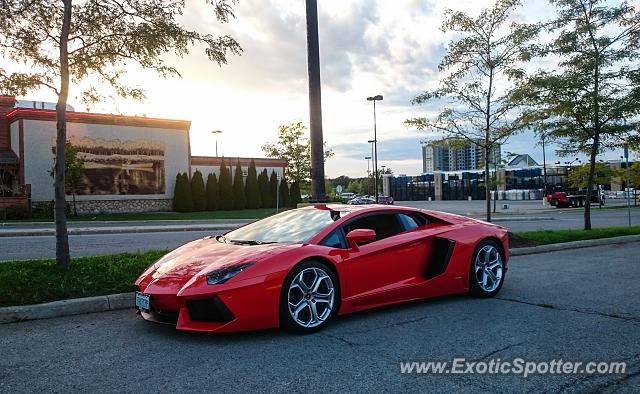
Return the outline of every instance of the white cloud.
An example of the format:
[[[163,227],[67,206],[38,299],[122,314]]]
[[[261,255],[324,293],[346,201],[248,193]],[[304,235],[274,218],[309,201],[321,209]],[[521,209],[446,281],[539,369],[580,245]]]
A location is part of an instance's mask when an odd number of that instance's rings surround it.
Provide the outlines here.
[[[451,37],[439,31],[445,9],[450,7],[475,13],[489,4],[490,0],[445,1],[441,0],[323,0],[318,2],[321,57],[324,138],[337,154],[326,163],[326,175],[364,176],[366,169],[365,157],[371,153],[366,141],[373,138],[372,104],[364,99],[372,94],[383,94],[385,98],[378,106],[379,160],[397,173],[416,174],[422,170],[420,142],[427,134],[405,128],[402,121],[410,117],[436,113],[440,105],[413,107],[409,102],[413,96],[436,85],[440,76],[436,68]],[[230,58],[228,64],[220,67],[206,59],[201,48],[196,48],[184,59],[168,58],[182,73],[183,79],[163,79],[151,73],[131,69],[130,80],[147,88],[148,100],[142,103],[129,102],[107,103],[92,109],[96,111],[118,111],[124,113],[192,120],[192,150],[194,154],[214,154],[214,138],[208,131],[215,129],[224,130],[219,139],[220,152],[228,156],[262,156],[261,145],[277,138],[277,125],[299,120],[306,122],[308,118],[306,35],[304,0],[243,0],[238,3],[237,18],[226,25],[218,24],[204,2],[189,2],[182,22],[192,28],[217,34],[232,34],[244,48],[243,56]],[[534,0],[529,0],[516,16],[523,20],[547,19],[550,15],[548,4]],[[506,149],[539,156],[529,134],[513,137]],[[28,99],[53,99],[43,92],[30,95]]]

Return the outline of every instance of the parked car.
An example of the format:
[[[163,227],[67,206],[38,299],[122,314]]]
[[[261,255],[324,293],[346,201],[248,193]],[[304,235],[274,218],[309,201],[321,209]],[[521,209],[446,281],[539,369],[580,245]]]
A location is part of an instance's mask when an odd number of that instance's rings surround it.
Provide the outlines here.
[[[174,325],[175,329],[210,332],[231,332],[279,327],[299,333],[310,333],[321,329],[337,316],[400,302],[467,292],[478,297],[496,296],[503,285],[509,257],[508,229],[497,225],[446,213],[407,207],[357,206],[338,204],[318,204],[287,211],[246,225],[223,235],[209,236],[193,241],[170,252],[147,268],[136,281],[135,305],[144,320]],[[482,310],[482,306],[474,302],[476,309]]]
[[[353,205],[362,205],[373,204],[375,203],[375,199],[364,196],[362,197],[356,197],[348,201],[348,204]]]
[[[394,200],[393,197],[389,196],[378,196],[378,204],[388,205],[392,205],[394,204]]]

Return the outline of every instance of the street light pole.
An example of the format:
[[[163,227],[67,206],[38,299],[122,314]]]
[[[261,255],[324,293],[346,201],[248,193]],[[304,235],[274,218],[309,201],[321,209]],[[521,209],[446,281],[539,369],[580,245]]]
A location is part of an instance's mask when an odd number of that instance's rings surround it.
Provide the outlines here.
[[[324,160],[324,145],[322,125],[321,100],[320,62],[319,47],[317,7],[317,0],[306,0],[307,53],[308,57],[309,93],[311,159],[312,199],[317,202],[322,202],[326,201]]]
[[[630,197],[631,192],[630,183],[629,171],[628,148],[628,144],[624,143],[624,154],[626,165],[626,193],[627,197],[628,217],[628,226],[631,227],[631,220]],[[634,195],[634,201],[635,199],[635,193]]]
[[[367,101],[373,101],[374,126],[374,137],[373,141],[374,147],[374,153],[373,157],[374,165],[374,177],[375,175],[374,181],[375,193],[374,191],[375,199],[375,203],[378,204],[378,183],[377,176],[378,178],[377,163],[377,131],[376,108],[376,101],[380,101],[384,99],[382,95],[374,95],[376,96],[367,97]]]
[[[546,135],[543,133],[541,136],[543,155],[543,194],[542,203],[544,207],[546,205],[547,183],[546,162],[545,141]]]
[[[367,181],[368,185],[367,186],[367,192],[369,195],[370,191],[370,178],[369,180],[370,172],[370,160],[373,158],[370,156],[366,156],[365,158],[367,161]]]
[[[217,135],[222,133],[222,131],[220,130],[215,130],[211,131],[211,133],[216,135],[215,149],[215,153],[216,157],[220,157],[218,155],[218,139]]]

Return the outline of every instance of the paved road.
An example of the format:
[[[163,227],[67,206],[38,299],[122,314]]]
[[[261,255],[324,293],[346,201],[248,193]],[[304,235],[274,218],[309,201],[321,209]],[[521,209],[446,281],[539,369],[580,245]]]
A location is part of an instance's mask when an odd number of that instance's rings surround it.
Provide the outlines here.
[[[575,251],[513,257],[505,286],[496,299],[479,299],[457,296],[417,302],[341,317],[325,330],[310,336],[295,336],[275,330],[229,335],[211,335],[175,331],[170,327],[144,322],[129,310],[4,325],[0,325],[0,392],[150,392],[333,392],[531,392],[638,392],[640,388],[640,298],[640,243],[587,249],[578,260]],[[540,375],[527,377],[494,375],[402,375],[399,366],[400,361],[447,361],[455,357],[488,361],[492,358],[511,360],[518,357],[539,361],[558,359],[577,361],[628,361],[627,374],[587,376],[571,375]]]
[[[70,246],[73,256],[100,255],[123,252],[132,252],[144,250],[171,249],[190,241],[210,234],[210,231],[179,231],[171,232],[86,235],[70,235]],[[507,227],[513,231],[572,228],[579,229],[583,226],[582,210],[565,210],[557,212],[521,215],[504,217],[502,222],[499,217],[497,223]],[[51,236],[41,236],[33,237],[21,236],[19,237],[0,237],[0,261],[6,260],[44,258],[51,258],[55,256],[55,238]],[[610,209],[602,210],[594,209],[592,219],[594,227],[623,226],[627,224],[627,211],[622,209]],[[640,209],[632,209],[632,224],[640,225]],[[236,223],[240,225],[242,221]]]

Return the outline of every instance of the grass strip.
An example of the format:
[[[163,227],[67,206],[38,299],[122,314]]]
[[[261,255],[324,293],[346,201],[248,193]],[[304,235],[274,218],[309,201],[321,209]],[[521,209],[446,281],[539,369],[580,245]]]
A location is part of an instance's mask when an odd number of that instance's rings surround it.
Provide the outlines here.
[[[167,251],[150,251],[141,253],[128,253],[103,256],[81,257],[73,258],[71,268],[67,270],[58,269],[54,259],[0,262],[0,307],[42,303],[65,299],[86,297],[135,291],[133,283],[146,267],[161,257]]]

